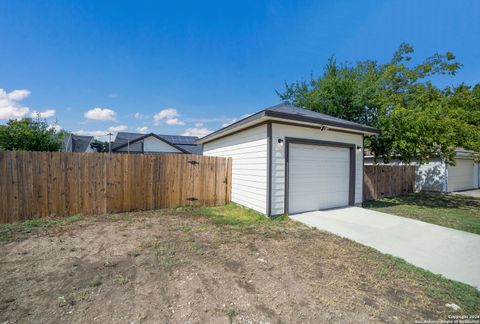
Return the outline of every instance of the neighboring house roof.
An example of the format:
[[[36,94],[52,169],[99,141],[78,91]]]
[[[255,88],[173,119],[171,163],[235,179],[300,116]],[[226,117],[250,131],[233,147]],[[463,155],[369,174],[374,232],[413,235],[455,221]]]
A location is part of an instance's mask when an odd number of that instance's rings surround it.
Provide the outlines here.
[[[281,103],[281,104],[267,108],[261,111],[214,132],[198,140],[197,143],[204,143],[232,132],[255,125],[268,120],[284,120],[292,122],[316,124],[323,125],[335,128],[350,129],[361,133],[372,134],[379,134],[379,130],[375,128],[361,124],[345,120],[321,113],[316,112],[297,107],[288,103]]]
[[[90,145],[94,139],[94,137],[92,136],[87,136],[71,134],[64,138],[63,143],[63,148],[62,150],[66,152],[86,152],[90,147]]]
[[[480,154],[480,152],[478,152],[471,150],[467,150],[463,148],[456,148],[455,151],[458,157],[472,157],[477,156],[477,158]]]
[[[119,132],[116,137],[112,145],[112,151],[114,151],[127,146],[135,143],[143,139],[151,136],[156,138],[168,144],[182,152],[188,154],[193,154],[202,155],[202,146],[195,143],[198,137],[192,136],[166,135],[162,135],[153,133],[143,134],[137,133]]]

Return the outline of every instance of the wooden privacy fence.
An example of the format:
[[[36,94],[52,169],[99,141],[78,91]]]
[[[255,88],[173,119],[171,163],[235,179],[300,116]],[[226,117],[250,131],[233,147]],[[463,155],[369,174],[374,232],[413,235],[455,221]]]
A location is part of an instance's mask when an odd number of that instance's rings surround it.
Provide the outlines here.
[[[415,187],[415,166],[383,165],[364,165],[364,200],[374,200],[386,197],[391,197],[400,196],[400,195],[413,192]]]
[[[49,152],[20,152],[0,151],[0,224],[39,217],[64,216],[78,214],[99,214],[163,208],[173,208],[178,206],[221,205],[230,201],[231,159],[215,157],[173,154],[133,154],[71,153]]]

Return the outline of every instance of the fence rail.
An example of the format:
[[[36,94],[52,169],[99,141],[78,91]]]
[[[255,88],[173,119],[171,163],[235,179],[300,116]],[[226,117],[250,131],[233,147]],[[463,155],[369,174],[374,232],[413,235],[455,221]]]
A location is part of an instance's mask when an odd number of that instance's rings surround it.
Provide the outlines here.
[[[379,199],[385,197],[393,197],[413,192],[415,187],[415,166],[383,165],[364,165],[364,201]]]
[[[20,152],[0,151],[0,224],[39,217],[64,216],[78,214],[86,214],[90,215],[162,208],[173,208],[178,206],[221,205],[231,201],[231,159],[214,157],[174,154],[149,155],[86,153],[34,152]]]

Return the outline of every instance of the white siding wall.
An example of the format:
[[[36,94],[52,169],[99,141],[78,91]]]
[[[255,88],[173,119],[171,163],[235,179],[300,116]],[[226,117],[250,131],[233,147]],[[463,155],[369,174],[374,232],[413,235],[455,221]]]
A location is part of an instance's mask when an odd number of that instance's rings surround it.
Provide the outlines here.
[[[90,142],[87,147],[85,152],[90,153],[95,152],[97,151],[90,146],[91,142]]]
[[[128,145],[117,150],[117,151],[122,152],[142,152],[142,143],[140,142],[134,142],[136,143],[131,143],[128,147]]]
[[[285,145],[281,146],[277,144],[279,138],[284,139],[284,137],[292,137],[348,143],[357,145],[363,148],[363,135],[346,133],[329,130],[322,132],[316,129],[297,126],[293,126],[277,124],[272,124],[272,149],[273,153],[272,158],[272,215],[284,214],[284,200],[285,158]],[[363,151],[356,150],[356,160],[355,199],[355,203],[362,203],[363,195]]]
[[[144,151],[147,152],[153,152],[172,153],[179,153],[180,151],[174,147],[154,137],[151,136],[144,139]]]
[[[480,163],[476,163],[475,166],[476,164],[475,173],[475,188],[480,188]]]
[[[448,192],[471,189],[478,187],[477,183],[478,177],[477,172],[475,172],[478,168],[472,159],[456,159],[456,166],[448,165]]]
[[[478,163],[476,163],[475,166],[476,166],[474,172],[474,187],[476,188],[480,188],[480,164]]]
[[[204,144],[204,155],[209,156],[232,157],[232,201],[241,205],[255,210],[262,213],[266,214],[267,170],[267,134],[266,125],[262,125]]]

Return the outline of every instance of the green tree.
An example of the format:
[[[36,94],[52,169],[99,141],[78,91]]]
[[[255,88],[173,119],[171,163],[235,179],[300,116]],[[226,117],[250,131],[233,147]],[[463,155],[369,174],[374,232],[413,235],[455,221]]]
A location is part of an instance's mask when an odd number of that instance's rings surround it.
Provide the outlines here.
[[[54,127],[50,127],[45,120],[39,119],[24,118],[20,120],[11,120],[5,125],[0,126],[0,149],[5,150],[47,151],[58,151],[62,145],[62,136],[57,133]]]
[[[109,147],[108,142],[104,141],[99,141],[101,140],[94,139],[92,145],[93,148],[98,152],[107,152],[109,151]]]
[[[394,156],[398,156],[406,162],[416,159],[425,163],[431,156],[440,156],[450,163],[454,163],[455,148],[460,147],[480,152],[480,85],[472,87],[463,84],[459,86],[439,89],[430,82],[431,76],[446,75],[454,75],[462,65],[457,62],[453,53],[435,54],[419,64],[412,64],[414,50],[410,44],[402,44],[390,61],[384,64],[371,60],[350,64],[338,64],[334,58],[330,59],[323,74],[319,78],[287,84],[284,93],[277,92],[280,98],[301,107],[379,128],[382,134],[365,139],[365,147],[377,157],[388,161]]]

